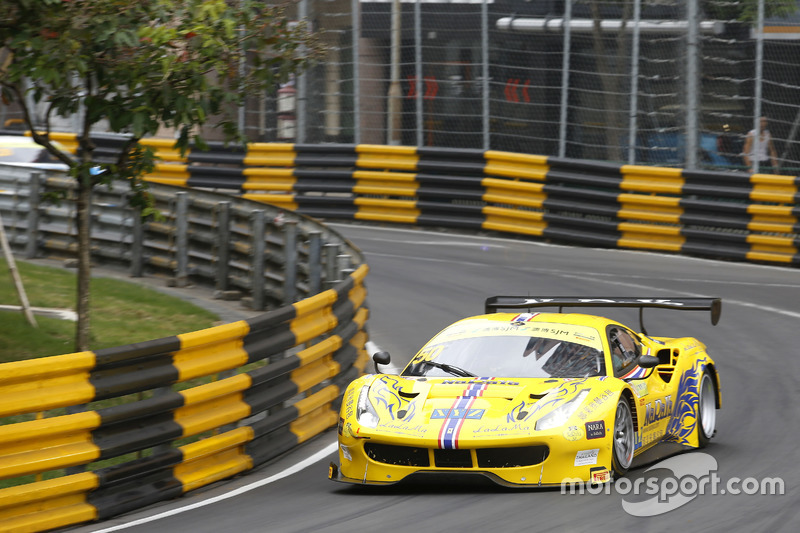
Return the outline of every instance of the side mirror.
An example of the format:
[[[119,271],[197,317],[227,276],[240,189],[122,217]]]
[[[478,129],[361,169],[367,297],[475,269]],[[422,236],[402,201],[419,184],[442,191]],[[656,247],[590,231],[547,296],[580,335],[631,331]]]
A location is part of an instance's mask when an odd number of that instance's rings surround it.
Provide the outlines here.
[[[658,357],[650,355],[641,355],[636,363],[642,368],[652,368],[660,364],[662,364],[660,359]]]
[[[381,350],[373,354],[372,358],[374,362],[375,368],[376,373],[381,373],[377,365],[386,365],[390,363],[391,359],[390,354],[386,351]]]

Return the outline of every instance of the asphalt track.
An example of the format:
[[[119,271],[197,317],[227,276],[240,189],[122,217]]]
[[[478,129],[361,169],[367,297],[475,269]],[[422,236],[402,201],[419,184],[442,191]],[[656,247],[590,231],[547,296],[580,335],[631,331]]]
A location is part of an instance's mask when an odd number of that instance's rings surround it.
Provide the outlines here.
[[[334,457],[335,432],[330,432],[278,462],[249,475],[189,495],[175,501],[87,527],[77,531],[262,532],[445,531],[543,532],[660,531],[793,532],[800,530],[800,452],[797,447],[800,424],[800,355],[797,348],[800,335],[800,274],[796,269],[702,260],[669,255],[544,245],[520,240],[349,225],[334,226],[363,250],[371,269],[367,279],[371,338],[393,354],[393,363],[401,367],[426,340],[457,318],[482,313],[485,296],[499,294],[555,296],[720,296],[723,300],[722,319],[712,328],[707,313],[645,310],[645,324],[650,335],[693,336],[703,340],[719,366],[724,407],[718,412],[718,434],[705,451],[716,460],[722,488],[734,478],[783,479],[784,495],[712,494],[697,495],[678,509],[654,517],[635,517],[623,511],[622,494],[561,494],[560,490],[510,490],[480,480],[434,481],[389,487],[355,487],[327,481],[327,465]],[[636,310],[603,313],[638,328]],[[629,480],[652,476],[645,465],[628,473]]]

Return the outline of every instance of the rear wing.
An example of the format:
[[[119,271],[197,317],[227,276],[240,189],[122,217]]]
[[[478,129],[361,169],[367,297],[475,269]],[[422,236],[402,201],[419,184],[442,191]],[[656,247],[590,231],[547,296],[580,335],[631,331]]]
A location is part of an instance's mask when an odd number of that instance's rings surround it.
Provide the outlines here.
[[[495,313],[501,310],[524,309],[530,309],[544,307],[558,307],[560,313],[564,307],[601,307],[612,308],[616,307],[639,308],[640,325],[642,333],[647,334],[643,326],[642,314],[644,308],[655,308],[694,311],[710,311],[712,326],[717,324],[721,314],[721,298],[633,298],[599,297],[586,298],[570,297],[538,297],[516,296],[495,296],[487,298],[485,305],[485,313]]]

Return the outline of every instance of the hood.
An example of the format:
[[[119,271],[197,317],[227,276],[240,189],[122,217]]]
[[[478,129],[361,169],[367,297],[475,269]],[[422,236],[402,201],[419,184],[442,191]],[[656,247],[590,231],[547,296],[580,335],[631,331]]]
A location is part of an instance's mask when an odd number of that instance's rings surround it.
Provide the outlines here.
[[[610,378],[563,379],[543,378],[443,378],[429,379],[379,375],[373,380],[369,390],[369,398],[379,417],[378,426],[372,430],[361,428],[362,436],[370,434],[400,437],[431,445],[435,442],[441,447],[456,447],[456,438],[463,442],[501,437],[530,437],[535,430],[537,421],[572,401],[579,403],[568,405],[564,410],[572,414],[594,397],[606,392],[604,401],[612,396],[610,389],[606,391]],[[564,423],[558,423],[550,428],[560,428]]]

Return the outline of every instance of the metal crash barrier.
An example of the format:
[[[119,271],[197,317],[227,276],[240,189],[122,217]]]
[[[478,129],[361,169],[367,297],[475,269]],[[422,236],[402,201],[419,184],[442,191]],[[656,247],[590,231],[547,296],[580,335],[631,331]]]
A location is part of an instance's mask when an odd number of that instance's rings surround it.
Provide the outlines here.
[[[147,141],[163,159],[148,180],[185,187],[223,189],[246,198],[285,207],[315,217],[398,223],[514,233],[570,244],[671,252],[711,258],[798,265],[798,177],[722,171],[693,171],[661,167],[628,165],[482,150],[370,145],[249,144],[246,148],[230,148],[214,143],[209,151],[191,150],[183,160],[170,148],[172,141]],[[110,156],[121,144],[120,137],[102,136],[92,139]],[[76,147],[73,134],[62,134],[61,141]]]
[[[172,284],[193,283],[215,288],[221,297],[236,293],[254,309],[266,311],[257,316],[200,331],[113,348],[0,364],[0,487],[0,531],[39,531],[102,519],[171,498],[256,467],[336,424],[341,393],[349,382],[362,373],[368,358],[364,349],[368,313],[364,282],[368,269],[359,250],[335,232],[305,216],[246,200],[156,185],[151,190],[162,217],[144,222],[129,208],[124,187],[98,187],[93,198],[93,261],[127,268],[132,275],[160,276]],[[23,255],[69,257],[74,247],[70,180],[54,174],[38,175],[25,168],[1,167],[0,172],[0,206],[10,241]],[[67,195],[58,205],[41,201],[42,197],[55,191]]]

